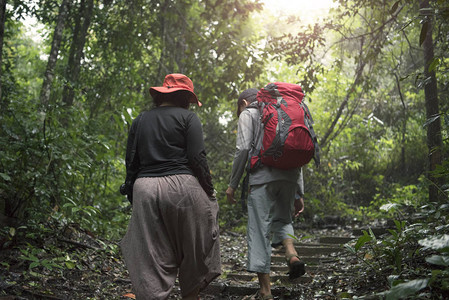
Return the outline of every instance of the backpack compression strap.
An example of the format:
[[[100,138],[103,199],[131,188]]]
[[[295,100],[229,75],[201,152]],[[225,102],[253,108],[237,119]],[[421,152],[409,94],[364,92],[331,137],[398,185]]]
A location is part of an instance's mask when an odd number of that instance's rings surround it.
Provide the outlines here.
[[[280,157],[282,155],[282,151],[289,132],[288,129],[291,123],[291,120],[287,113],[281,108],[281,104],[288,108],[288,104],[285,100],[282,95],[279,91],[277,85],[273,83],[269,83],[264,89],[269,92],[270,96],[274,99],[276,99],[276,103],[271,102],[263,104],[267,105],[271,105],[276,111],[278,119],[278,124],[276,128],[276,134],[269,148],[265,150],[264,155],[272,156],[276,158]]]
[[[307,106],[304,102],[304,101],[299,104],[302,106],[305,113],[304,121],[311,135],[315,150],[315,152],[313,158],[315,162],[317,168],[320,164],[320,149],[318,143],[317,136],[314,131],[313,126],[314,122],[309,110]]]

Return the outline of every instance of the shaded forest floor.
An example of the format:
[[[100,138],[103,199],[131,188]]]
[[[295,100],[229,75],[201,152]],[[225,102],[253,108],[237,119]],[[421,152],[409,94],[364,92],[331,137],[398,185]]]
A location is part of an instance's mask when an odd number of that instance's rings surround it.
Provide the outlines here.
[[[0,299],[129,299],[132,289],[126,268],[121,258],[118,243],[99,239],[75,225],[66,226],[62,228],[52,228],[46,225],[38,232],[30,232],[14,235],[18,237],[7,241],[4,236],[2,243],[4,248],[0,253],[1,268],[0,277]],[[276,299],[337,299],[344,295],[365,295],[386,289],[385,280],[378,278],[356,262],[354,257],[343,251],[336,257],[337,261],[332,264],[332,272],[325,274],[315,274],[311,282],[285,285],[279,282],[273,283],[274,288],[283,288]],[[222,263],[233,270],[243,270],[246,258],[246,243],[244,234],[227,231],[223,231],[221,235]],[[333,229],[297,229],[297,236],[311,242],[322,236],[349,236],[353,233],[349,228],[333,226]],[[227,293],[220,295],[202,295],[202,299],[248,299],[248,296],[238,296]],[[242,283],[229,280],[225,273],[215,281],[214,285],[237,285]],[[170,299],[180,299],[179,289],[175,286]],[[257,282],[253,280],[243,284],[247,287],[257,288]]]
[[[0,254],[0,300],[25,299],[132,299],[132,289],[128,274],[120,254],[118,243],[100,239],[75,225],[70,225],[63,228],[53,228],[47,223],[36,232],[31,231],[15,233],[13,238],[7,239],[4,234],[2,242],[3,248]],[[328,265],[326,272],[312,272],[311,281],[287,284],[279,281],[273,283],[273,288],[277,290],[276,299],[335,299],[354,298],[363,296],[367,299],[378,299],[374,294],[388,289],[387,276],[367,267],[348,251],[342,251],[332,256],[334,261]],[[246,258],[246,242],[244,234],[224,230],[221,234],[221,245],[222,263],[228,270],[214,282],[215,286],[223,286],[242,285],[253,290],[257,288],[257,281],[238,282],[228,279],[229,268],[235,271],[244,270]],[[338,225],[317,228],[297,228],[295,234],[303,241],[313,243],[323,236],[352,236],[353,230],[352,226]],[[222,294],[203,294],[201,299],[229,299],[238,300],[251,299],[247,296],[235,295],[230,292]],[[175,286],[170,299],[180,299],[179,287]]]

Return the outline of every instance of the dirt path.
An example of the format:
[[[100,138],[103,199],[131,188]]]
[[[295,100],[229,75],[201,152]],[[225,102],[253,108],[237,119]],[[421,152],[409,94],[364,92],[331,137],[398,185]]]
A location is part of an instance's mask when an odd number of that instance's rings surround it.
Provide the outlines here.
[[[21,299],[132,299],[132,289],[126,268],[121,258],[117,243],[97,239],[74,226],[67,236],[67,227],[64,231],[41,233],[39,237],[17,240],[0,252],[0,300]],[[350,229],[336,228],[332,229],[298,230],[296,234],[298,238],[297,245],[298,253],[306,263],[306,275],[294,281],[288,281],[287,267],[281,250],[273,249],[272,266],[272,275],[273,295],[278,299],[336,299],[348,295],[366,295],[370,289],[375,289],[374,285],[367,286],[365,280],[354,271],[356,264],[352,257],[343,249],[342,244],[349,240],[353,233]],[[246,242],[244,234],[225,231],[220,234],[223,274],[203,292],[202,299],[248,299],[258,290],[256,275],[245,271],[246,253]],[[170,299],[180,299],[179,289],[176,284]],[[360,290],[360,286],[365,286],[364,291]]]

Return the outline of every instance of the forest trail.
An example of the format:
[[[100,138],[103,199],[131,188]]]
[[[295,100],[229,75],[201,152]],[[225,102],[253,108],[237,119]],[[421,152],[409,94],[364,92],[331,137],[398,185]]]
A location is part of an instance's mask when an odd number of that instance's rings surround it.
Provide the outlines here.
[[[295,280],[288,279],[288,267],[284,257],[283,248],[273,249],[272,256],[271,278],[272,284],[272,293],[275,299],[339,299],[353,296],[361,291],[356,289],[363,285],[364,294],[369,294],[383,283],[367,284],[359,274],[367,269],[358,269],[359,262],[355,256],[345,249],[345,243],[353,244],[366,228],[354,228],[343,226],[331,225],[332,229],[321,228],[302,230],[298,236],[303,236],[294,243],[300,258],[306,263],[306,274]],[[237,300],[252,300],[258,289],[257,274],[246,272],[246,241],[244,235],[231,232],[223,232],[221,238],[223,274],[213,282],[201,295],[201,299],[209,300],[220,300],[224,299]],[[370,228],[378,236],[386,232],[386,227]],[[172,299],[179,299],[179,290],[176,286]]]
[[[77,227],[71,227],[71,234],[67,236],[67,230],[50,230],[33,241],[33,246],[24,240],[16,240],[16,246],[3,249],[0,253],[0,259],[4,267],[0,269],[0,299],[14,299],[18,300],[29,299],[115,299],[126,300],[133,299],[132,288],[128,273],[119,251],[113,250],[118,248],[117,242],[102,240],[93,237]],[[367,270],[352,253],[345,250],[345,243],[354,243],[357,236],[361,235],[361,230],[345,225],[336,225],[331,228],[316,226],[294,230],[298,238],[296,245],[299,256],[306,264],[306,275],[292,281],[288,279],[288,269],[282,249],[273,249],[271,274],[272,284],[272,293],[276,300],[287,299],[340,299],[362,294],[366,295],[376,291],[383,283],[378,278],[370,277],[371,284],[361,274],[367,274]],[[257,275],[246,271],[247,250],[245,233],[222,230],[220,238],[222,266],[222,275],[212,282],[201,294],[201,300],[249,300],[258,290]],[[179,287],[176,282],[169,300],[181,299]],[[57,267],[62,258],[65,263],[66,268]],[[33,261],[39,265],[35,267],[30,266]],[[74,262],[69,269],[68,262]]]
[[[338,257],[344,250],[344,244],[354,239],[354,236],[320,236],[317,241],[311,242],[296,242],[295,246],[301,259],[306,265],[306,274],[301,277],[291,281],[288,276],[288,268],[282,247],[273,249],[272,256],[271,278],[272,284],[272,295],[280,299],[301,299],[304,294],[305,287],[309,284],[313,282],[315,276],[322,276],[326,277],[331,276],[334,272]],[[228,299],[249,299],[258,291],[257,275],[246,271],[244,266],[239,266],[232,262],[223,262],[223,274],[217,283],[212,283],[203,293],[203,295],[224,297]]]

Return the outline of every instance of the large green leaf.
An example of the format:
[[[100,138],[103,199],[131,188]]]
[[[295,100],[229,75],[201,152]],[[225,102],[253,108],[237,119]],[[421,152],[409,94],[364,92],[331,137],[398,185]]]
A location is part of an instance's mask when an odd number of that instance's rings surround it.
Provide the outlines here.
[[[389,290],[386,294],[386,299],[388,300],[401,299],[407,298],[409,296],[414,294],[427,286],[429,282],[429,279],[415,279],[417,280],[413,280],[403,283],[401,283],[395,286]]]
[[[435,250],[442,251],[446,252],[449,251],[449,234],[443,234],[445,235],[437,236],[433,236],[423,239],[418,242],[421,246]]]
[[[443,266],[449,266],[449,257],[447,256],[436,255],[432,255],[432,256],[426,258],[426,262],[436,265]]]
[[[357,251],[362,247],[368,242],[372,240],[373,240],[372,236],[368,235],[365,231],[363,235],[357,239],[357,241],[354,247],[355,251]]]

